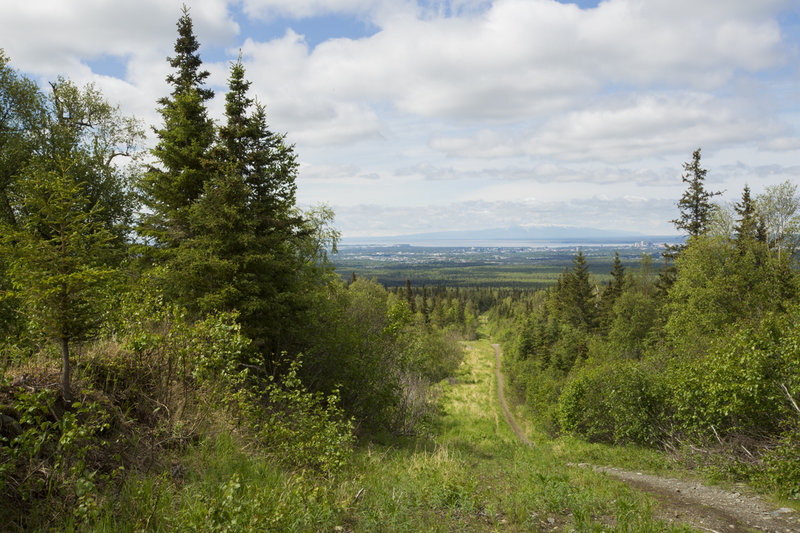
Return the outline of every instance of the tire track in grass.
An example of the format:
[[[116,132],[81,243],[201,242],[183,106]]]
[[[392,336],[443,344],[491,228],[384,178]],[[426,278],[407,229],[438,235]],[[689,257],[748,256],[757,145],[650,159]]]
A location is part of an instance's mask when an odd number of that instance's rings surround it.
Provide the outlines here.
[[[532,446],[531,442],[526,437],[509,410],[504,395],[504,382],[500,365],[500,356],[501,350],[499,344],[491,344],[495,352],[495,370],[497,382],[497,388],[499,401],[505,417],[507,421],[516,435],[522,442],[528,446]]]

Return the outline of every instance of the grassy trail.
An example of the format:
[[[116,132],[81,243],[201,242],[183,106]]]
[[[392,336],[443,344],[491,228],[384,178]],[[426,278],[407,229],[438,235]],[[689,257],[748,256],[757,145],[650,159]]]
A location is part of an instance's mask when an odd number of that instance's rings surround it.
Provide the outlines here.
[[[282,469],[268,459],[251,455],[229,436],[220,435],[192,448],[181,460],[185,473],[176,479],[165,475],[132,476],[119,494],[111,495],[89,530],[114,532],[155,531],[259,531],[406,532],[567,531],[591,532],[612,531],[641,532],[690,531],[655,519],[647,497],[602,473],[572,465],[580,459],[595,462],[603,461],[603,449],[550,440],[529,431],[532,446],[523,445],[506,421],[498,401],[494,348],[486,338],[466,344],[464,361],[455,377],[439,384],[440,410],[426,436],[401,439],[389,437],[386,443],[361,446],[344,470],[329,478]]]
[[[492,344],[495,354],[495,372],[497,387],[498,399],[506,420],[520,441],[529,446],[532,445],[510,412],[505,399],[504,388],[504,379],[501,370],[501,364],[500,359],[501,349],[499,344]]]
[[[409,442],[407,447],[376,448],[361,455],[359,470],[365,473],[350,486],[352,495],[363,489],[363,497],[347,510],[343,531],[682,531],[688,530],[654,519],[646,497],[605,475],[583,468],[568,466],[565,458],[543,438],[530,447],[521,442],[506,421],[499,404],[495,373],[495,350],[487,339],[467,343],[465,360],[455,378],[442,384],[441,412],[433,428],[430,440]]]

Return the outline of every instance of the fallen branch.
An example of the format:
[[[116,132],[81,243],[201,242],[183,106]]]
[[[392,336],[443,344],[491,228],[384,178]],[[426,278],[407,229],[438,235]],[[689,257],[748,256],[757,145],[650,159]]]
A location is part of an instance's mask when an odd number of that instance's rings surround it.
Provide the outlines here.
[[[780,386],[783,390],[795,409],[799,413],[800,413],[800,409],[784,383],[781,383]]]
[[[698,448],[695,446],[690,444],[688,447],[693,450],[700,453],[707,454],[712,453],[708,451]]]
[[[720,444],[724,446],[724,444],[721,439],[717,431],[713,425],[710,426],[716,438]]]

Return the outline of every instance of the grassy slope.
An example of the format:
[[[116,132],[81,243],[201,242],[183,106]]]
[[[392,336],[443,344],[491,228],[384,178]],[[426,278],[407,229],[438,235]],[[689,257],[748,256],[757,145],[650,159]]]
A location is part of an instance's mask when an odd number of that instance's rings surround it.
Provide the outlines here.
[[[387,445],[366,445],[357,451],[351,465],[333,479],[287,472],[266,460],[246,454],[230,436],[214,436],[179,459],[182,467],[170,476],[131,478],[121,494],[108,498],[95,523],[95,529],[109,531],[159,530],[232,531],[534,531],[566,530],[593,531],[678,531],[652,518],[647,499],[622,484],[587,469],[567,466],[563,443],[553,447],[547,440],[532,434],[532,449],[518,442],[508,426],[497,403],[493,367],[493,351],[487,339],[469,343],[464,363],[455,379],[441,384],[441,412],[427,438],[403,439]]]

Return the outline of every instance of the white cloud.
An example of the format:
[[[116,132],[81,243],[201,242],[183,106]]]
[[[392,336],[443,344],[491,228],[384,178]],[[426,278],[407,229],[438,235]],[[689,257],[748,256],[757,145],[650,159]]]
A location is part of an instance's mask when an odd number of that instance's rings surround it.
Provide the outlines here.
[[[366,172],[358,166],[353,164],[345,165],[312,165],[300,163],[299,175],[300,179],[305,180],[336,182],[342,184],[357,184],[366,180],[373,181],[381,177],[375,172]]]
[[[329,40],[310,50],[303,37],[289,30],[283,38],[260,43],[251,36],[242,45],[250,75],[275,119],[300,142],[312,144],[348,143],[386,133],[388,126],[381,123],[377,110],[388,104],[401,112],[429,118],[461,121],[486,126],[485,136],[501,136],[492,124],[498,122],[540,121],[582,106],[607,87],[631,86],[644,90],[658,84],[708,90],[720,87],[740,70],[756,72],[779,65],[787,56],[774,14],[786,2],[737,0],[697,4],[692,0],[607,0],[592,10],[548,0],[496,0],[492,3],[469,0],[426,3],[426,7],[409,0],[241,0],[242,11],[254,17],[288,16],[298,18],[337,13],[369,17],[379,31],[367,38]],[[0,25],[10,57],[27,71],[46,76],[64,72],[81,81],[95,80],[129,102],[147,97],[147,106],[163,92],[164,56],[171,52],[180,0],[147,0],[134,4],[89,0],[77,5],[56,0],[13,2],[6,0]],[[194,0],[190,10],[202,44],[228,45],[235,52],[238,27],[231,12],[232,0]],[[84,61],[108,55],[127,62],[127,88],[93,76]],[[499,158],[532,151],[499,138],[478,144],[493,147],[482,155]],[[457,139],[438,139],[439,149],[454,153],[460,152]],[[586,112],[569,120],[587,122],[599,118]],[[616,125],[622,125],[622,113],[616,113]],[[648,112],[640,106],[630,112]]]
[[[234,58],[240,46],[253,90],[266,106],[272,129],[288,134],[304,164],[300,171],[301,195],[349,206],[338,213],[345,232],[408,227],[471,227],[523,223],[568,223],[569,218],[637,224],[634,215],[668,226],[675,200],[640,200],[668,195],[678,199],[680,165],[698,145],[719,156],[707,165],[713,175],[733,191],[744,180],[774,181],[781,174],[797,178],[800,122],[786,111],[796,101],[797,71],[783,68],[796,55],[791,36],[782,35],[777,14],[795,0],[605,0],[592,9],[542,0],[191,0],[191,11],[213,87],[224,86],[229,62],[219,60],[220,48]],[[160,123],[155,101],[169,90],[165,82],[182,0],[143,0],[133,3],[86,0],[80,2],[0,0],[0,34],[13,65],[43,81],[62,73],[80,83],[94,81],[109,99],[153,124]],[[255,18],[272,22],[331,15],[359,18],[370,30],[371,36],[320,41],[288,29],[278,38],[259,37]],[[123,80],[92,71],[90,65],[105,58],[125,65]],[[220,95],[210,106],[215,117],[222,112]],[[746,162],[742,169],[731,164],[738,158]],[[401,207],[429,202],[429,207]]]
[[[180,15],[181,0],[141,0],[137,2],[111,2],[103,0],[86,0],[79,3],[56,0],[23,1],[7,0],[2,3],[3,15],[0,19],[0,33],[4,38],[3,46],[14,61],[37,73],[52,75],[70,71],[84,60],[107,56],[128,57],[142,53],[146,55],[152,50],[169,51],[175,37],[175,24]],[[225,0],[194,0],[190,11],[199,40],[205,44],[219,44],[231,41],[238,32],[238,26],[231,17]]]
[[[283,38],[266,43],[257,43],[250,39],[245,42],[242,48],[248,78],[252,81],[254,92],[259,95],[261,100],[268,103],[271,120],[278,124],[279,129],[289,131],[292,139],[303,144],[315,145],[352,143],[357,140],[379,136],[381,128],[377,113],[364,103],[351,99],[341,99],[335,87],[325,84],[309,59],[309,50],[304,38],[289,29]]]
[[[385,2],[362,0],[280,2],[276,0],[249,0],[244,7],[251,12],[274,12],[300,17],[330,12],[371,13],[380,30],[368,38],[328,40],[310,50],[302,37],[290,31],[282,38],[262,44],[250,39],[243,47],[249,58],[250,72],[263,73],[264,83],[259,83],[277,115],[287,118],[287,128],[317,144],[358,139],[385,132],[385,127],[371,111],[388,104],[404,114],[487,125],[482,135],[502,137],[479,145],[493,147],[484,157],[502,157],[532,150],[507,144],[494,125],[501,122],[538,121],[584,106],[607,88],[630,87],[641,92],[665,85],[708,95],[742,71],[758,72],[781,64],[787,56],[774,15],[777,2],[705,2],[700,9],[688,0],[608,0],[590,11],[548,0],[496,0],[488,9],[464,9],[466,14],[443,16],[434,7],[425,11],[406,1],[396,9],[387,11]],[[670,103],[643,100],[627,111],[634,113],[671,113]],[[460,152],[457,140],[438,139],[438,149],[454,153]],[[587,124],[601,118],[588,111],[569,119]],[[673,106],[690,105],[680,115],[692,121],[690,96]],[[624,110],[616,110],[613,126],[624,127]],[[650,135],[643,142],[662,142]],[[642,123],[641,117],[626,119]],[[564,122],[557,127],[571,127]]]
[[[124,113],[134,115],[152,124],[159,122],[155,101],[169,91],[164,78],[170,70],[165,58],[172,54],[176,36],[176,23],[181,14],[182,0],[141,0],[137,2],[110,2],[106,0],[84,0],[80,2],[66,2],[59,0],[40,0],[32,1],[0,0],[0,33],[3,37],[2,45],[14,66],[42,83],[53,80],[57,75],[65,75],[79,84],[94,83],[112,104],[119,104]],[[239,26],[233,19],[226,0],[192,0],[188,3],[195,31],[201,44],[200,54],[209,45],[231,45],[237,37]],[[89,64],[98,59],[114,61],[122,65],[124,73],[122,79],[91,71]],[[212,81],[224,82],[223,78]]]
[[[651,168],[641,169],[595,165],[589,166],[570,166],[551,163],[545,163],[523,166],[504,166],[469,168],[457,168],[453,166],[439,166],[428,163],[422,163],[416,165],[398,168],[395,172],[395,176],[410,176],[432,181],[440,181],[444,180],[455,181],[478,180],[484,182],[518,182],[555,183],[569,184],[573,183],[610,184],[624,183],[633,186],[665,184],[675,174],[674,170],[665,169],[658,171]]]
[[[254,18],[267,19],[278,17],[303,18],[333,14],[364,14],[380,8],[382,4],[387,4],[386,0],[259,0],[242,0],[243,8],[246,14]]]
[[[760,150],[771,151],[795,151],[800,150],[800,138],[794,137],[773,137],[775,138],[765,139],[759,146]]]
[[[706,93],[677,91],[597,98],[587,107],[556,115],[538,128],[508,136],[488,129],[472,136],[433,138],[429,146],[452,156],[492,158],[501,155],[551,156],[561,160],[582,161],[600,161],[616,164],[662,155],[683,154],[694,147],[744,143],[770,140],[786,133],[786,127],[769,116],[761,116],[751,103],[741,99],[722,99]],[[790,145],[791,140],[783,139],[783,146]]]

